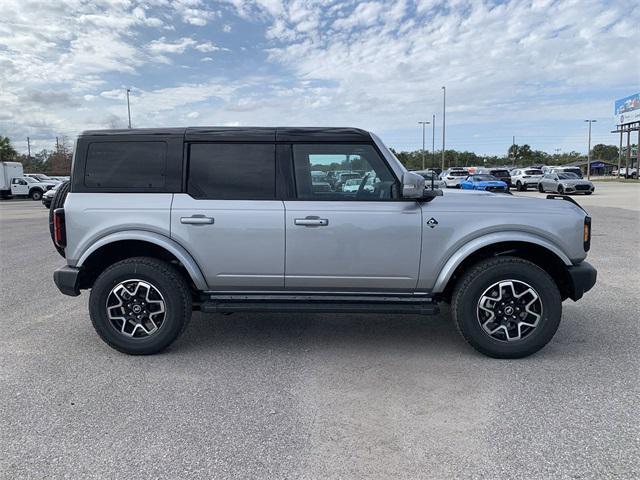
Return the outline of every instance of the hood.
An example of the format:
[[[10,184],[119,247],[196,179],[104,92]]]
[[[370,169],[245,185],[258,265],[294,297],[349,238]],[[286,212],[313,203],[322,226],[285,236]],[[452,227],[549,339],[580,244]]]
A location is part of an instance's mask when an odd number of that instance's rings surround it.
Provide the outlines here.
[[[502,181],[484,181],[480,182],[477,182],[477,184],[484,186],[493,186],[506,187],[506,183]]]
[[[560,184],[575,185],[584,184],[591,185],[591,182],[587,180],[583,179],[568,179],[566,180],[559,180]]]
[[[553,213],[564,213],[571,211],[584,215],[584,211],[571,202],[558,199],[537,198],[488,192],[483,190],[453,190],[449,189],[443,192],[443,196],[435,199],[428,204],[431,209],[445,211],[451,210],[456,212],[465,211],[470,214],[477,213],[489,213],[512,212],[524,213],[529,212],[538,214],[542,212]]]

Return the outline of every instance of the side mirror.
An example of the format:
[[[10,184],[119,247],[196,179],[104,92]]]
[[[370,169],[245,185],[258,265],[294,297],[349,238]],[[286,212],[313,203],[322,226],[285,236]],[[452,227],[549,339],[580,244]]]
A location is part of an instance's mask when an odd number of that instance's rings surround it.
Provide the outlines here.
[[[404,172],[402,179],[402,198],[427,201],[431,201],[435,197],[444,195],[440,189],[430,189],[425,188],[425,179],[420,175],[413,172]]]

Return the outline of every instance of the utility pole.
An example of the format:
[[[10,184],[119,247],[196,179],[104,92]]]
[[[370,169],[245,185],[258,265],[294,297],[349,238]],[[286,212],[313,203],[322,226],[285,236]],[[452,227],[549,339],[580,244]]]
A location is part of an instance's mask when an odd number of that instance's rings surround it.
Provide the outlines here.
[[[515,140],[515,136],[512,136],[512,149],[513,163],[513,167],[517,166],[516,165],[516,155]]]
[[[126,90],[127,107],[128,113],[128,128],[130,129],[132,128],[131,121],[130,103],[130,99],[129,97],[130,93],[130,89],[128,87]]]
[[[584,122],[587,122],[589,126],[588,129],[588,145],[587,174],[587,178],[589,181],[590,177],[591,153],[591,127],[592,123],[596,122],[598,120],[584,120]]]
[[[441,167],[443,172],[445,169],[445,129],[446,107],[446,87],[442,85],[443,95],[443,115],[442,126],[443,124],[442,133],[442,163]]]
[[[56,153],[59,153],[59,139],[56,135]]]
[[[30,139],[31,138],[27,137],[28,156],[28,159],[31,159],[30,141]]]
[[[431,123],[427,121],[419,121],[418,124],[422,125],[422,170],[425,170],[425,162],[426,158],[425,145],[425,126]]]
[[[432,119],[432,168],[435,168],[436,163],[435,158],[435,114],[433,114]]]

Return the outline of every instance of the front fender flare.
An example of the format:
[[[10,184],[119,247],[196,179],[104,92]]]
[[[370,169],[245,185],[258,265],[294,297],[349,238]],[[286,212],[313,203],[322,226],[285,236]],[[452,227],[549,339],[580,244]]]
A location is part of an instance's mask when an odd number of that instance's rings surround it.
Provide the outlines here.
[[[128,230],[114,233],[104,236],[90,246],[80,257],[76,265],[77,267],[81,267],[88,258],[96,251],[100,248],[108,244],[120,241],[129,240],[137,240],[151,243],[163,248],[176,257],[185,268],[198,290],[207,290],[207,285],[201,270],[193,258],[183,247],[173,240],[163,235],[153,232],[137,230]]]
[[[509,242],[517,242],[530,243],[545,248],[555,254],[566,266],[571,266],[572,262],[566,254],[555,245],[546,239],[531,233],[505,231],[507,232],[496,232],[472,239],[452,254],[440,271],[433,288],[432,293],[442,293],[445,289],[448,283],[456,269],[467,257],[482,248],[495,244]]]

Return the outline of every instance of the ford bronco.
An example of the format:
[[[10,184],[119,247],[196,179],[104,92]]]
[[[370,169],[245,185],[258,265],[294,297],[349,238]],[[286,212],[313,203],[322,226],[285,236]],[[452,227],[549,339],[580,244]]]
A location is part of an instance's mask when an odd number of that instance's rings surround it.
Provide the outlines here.
[[[254,311],[436,315],[442,302],[450,303],[453,319],[463,337],[480,352],[494,357],[515,358],[533,354],[550,341],[559,326],[564,299],[578,300],[596,283],[596,270],[585,261],[591,238],[591,217],[574,201],[558,194],[539,199],[476,191],[443,191],[427,187],[423,177],[406,169],[376,135],[356,128],[279,128],[201,127],[193,128],[86,131],[77,139],[71,181],[59,187],[51,205],[50,225],[55,247],[67,260],[53,275],[60,292],[74,296],[89,289],[89,315],[99,336],[114,349],[130,354],[153,354],[166,348],[185,330],[193,310],[228,313]],[[314,174],[339,171],[359,180],[358,188],[314,187]]]

